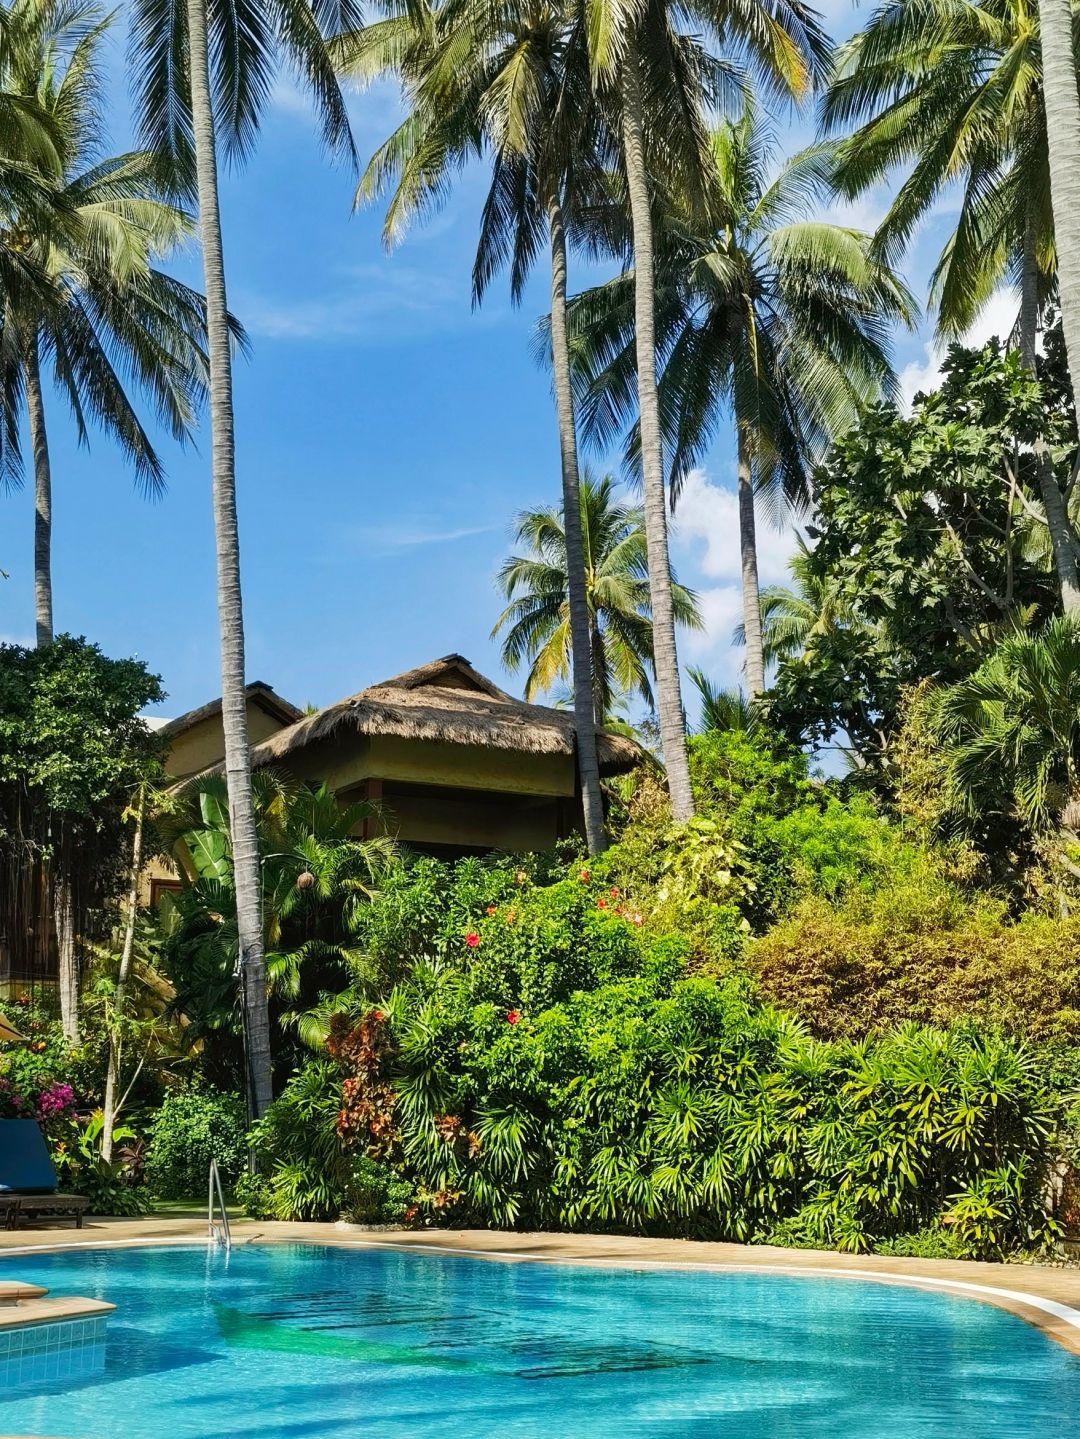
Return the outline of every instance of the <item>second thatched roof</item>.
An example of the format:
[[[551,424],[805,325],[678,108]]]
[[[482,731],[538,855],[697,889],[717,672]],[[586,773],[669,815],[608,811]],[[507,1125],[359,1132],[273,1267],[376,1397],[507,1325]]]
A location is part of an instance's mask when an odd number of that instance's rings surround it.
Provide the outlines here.
[[[407,739],[503,749],[524,753],[573,755],[575,748],[575,726],[573,713],[514,699],[477,671],[462,655],[452,654],[375,685],[301,719],[267,739],[252,751],[254,766],[274,764],[319,741],[350,734],[397,737]],[[598,737],[601,772],[608,775],[627,772],[644,759],[646,754],[633,740],[603,732]]]

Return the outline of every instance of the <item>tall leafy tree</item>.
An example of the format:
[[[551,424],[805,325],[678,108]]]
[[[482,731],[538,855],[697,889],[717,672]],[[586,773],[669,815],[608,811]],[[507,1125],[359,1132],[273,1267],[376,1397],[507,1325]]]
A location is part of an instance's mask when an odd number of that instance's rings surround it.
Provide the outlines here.
[[[594,853],[604,845],[604,820],[593,718],[593,676],[582,535],[578,528],[579,482],[577,439],[566,325],[568,250],[577,207],[594,185],[608,138],[590,86],[582,16],[575,6],[554,7],[539,0],[501,7],[467,0],[431,7],[413,7],[339,40],[338,59],[345,72],[364,81],[390,71],[404,83],[408,116],[372,158],[357,193],[364,200],[393,187],[385,224],[388,242],[401,233],[412,214],[442,200],[451,174],[470,156],[483,155],[492,168],[473,273],[473,299],[479,304],[496,273],[509,267],[512,299],[519,303],[527,277],[546,243],[550,275],[551,321],[548,332],[559,437],[577,751],[587,844]]]
[[[822,113],[827,129],[849,133],[839,148],[838,183],[852,197],[903,175],[879,231],[876,244],[884,259],[897,264],[922,221],[945,191],[960,186],[960,215],[932,273],[931,294],[941,335],[955,339],[967,330],[990,297],[1004,284],[1015,284],[1022,294],[1015,337],[1027,364],[1034,372],[1040,319],[1054,286],[1058,262],[1045,99],[1044,55],[1039,10],[1027,0],[912,0],[878,6],[863,30],[842,48]],[[1080,553],[1048,451],[1040,445],[1039,490],[1054,555],[1064,609],[1080,607]],[[1066,37],[1062,52],[1067,61],[1070,47]]]
[[[237,512],[232,371],[218,177],[219,147],[230,161],[241,162],[253,149],[276,65],[284,62],[300,75],[315,103],[327,148],[352,160],[354,151],[346,110],[324,37],[360,25],[355,0],[172,0],[133,0],[131,54],[142,133],[180,187],[197,198],[207,311],[212,483],[222,680],[222,713],[233,854],[239,960],[243,983],[249,1111],[260,1117],[273,1097],[264,947],[260,921],[260,881],[246,708],[244,635]]]
[[[602,724],[624,694],[635,694],[651,707],[655,704],[651,677],[653,652],[646,540],[642,511],[619,500],[612,476],[596,480],[586,473],[581,482],[579,499],[593,683],[589,723]],[[528,660],[530,666],[525,687],[526,698],[531,700],[570,676],[572,653],[567,554],[567,530],[561,510],[527,511],[518,517],[516,540],[527,553],[512,555],[502,567],[497,581],[509,601],[491,634],[504,634],[502,658],[512,671]],[[690,628],[702,627],[694,595],[673,578],[672,593],[677,620]]]
[[[703,196],[674,193],[657,219],[653,285],[661,370],[658,391],[665,442],[671,456],[671,495],[675,502],[685,470],[701,459],[725,415],[734,424],[738,462],[738,491],[747,685],[750,695],[762,694],[766,683],[757,561],[755,489],[792,504],[805,505],[811,493],[810,468],[831,437],[854,419],[860,406],[895,387],[887,343],[892,322],[910,322],[916,306],[902,282],[870,253],[870,236],[810,216],[831,182],[832,149],[814,146],[776,168],[773,136],[749,107],[741,118],[716,128],[709,137],[709,164]],[[625,275],[576,300],[582,370],[590,392],[587,414],[591,427],[603,436],[625,426],[634,397],[626,380],[636,363],[635,276]],[[644,451],[644,433],[634,439]]]
[[[9,225],[26,235],[25,262],[42,282],[37,286],[22,285],[5,293],[3,311],[4,427],[10,437],[4,456],[9,477],[19,478],[18,412],[24,400],[33,460],[35,499],[34,578],[37,643],[46,643],[54,637],[51,569],[52,481],[42,366],[51,365],[57,388],[66,398],[83,442],[93,421],[117,441],[133,464],[138,482],[153,493],[164,485],[163,466],[128,394],[132,387],[150,400],[160,420],[179,441],[185,439],[205,386],[205,310],[202,297],[155,266],[155,259],[192,234],[191,218],[163,195],[156,157],[146,152],[108,156],[103,131],[102,48],[113,19],[94,5],[22,0],[9,12],[3,83],[11,92],[36,101],[50,122],[55,151],[38,166],[54,212],[51,223],[41,225],[38,203],[13,207]]]
[[[800,101],[824,78],[832,49],[817,12],[797,0],[700,0],[678,5],[666,0],[591,0],[585,12],[591,66],[596,84],[609,95],[617,121],[629,205],[633,271],[633,327],[644,505],[648,541],[660,731],[674,816],[678,821],[692,817],[694,806],[689,774],[669,574],[662,411],[657,382],[658,333],[654,235],[655,176],[690,195],[703,194],[710,166],[705,112],[731,89],[731,68],[714,64],[685,30],[700,31],[717,41],[728,61],[747,66],[768,93]]]

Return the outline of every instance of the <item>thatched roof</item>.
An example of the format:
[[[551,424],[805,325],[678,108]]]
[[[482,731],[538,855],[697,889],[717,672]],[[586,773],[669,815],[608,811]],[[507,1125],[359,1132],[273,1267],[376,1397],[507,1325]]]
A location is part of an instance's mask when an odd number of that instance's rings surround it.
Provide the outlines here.
[[[253,750],[253,765],[274,764],[319,741],[355,734],[505,749],[522,753],[573,754],[576,741],[573,713],[514,699],[471,666],[463,656],[452,654],[372,686],[306,717],[266,739]],[[599,737],[599,755],[602,772],[609,774],[627,772],[645,757],[636,742],[603,732]]]
[[[303,711],[276,693],[272,687],[261,681],[253,681],[246,685],[246,696],[282,725],[290,725],[302,717]],[[222,708],[222,702],[220,697],[164,723],[156,728],[158,734],[172,738],[205,719],[220,715]]]

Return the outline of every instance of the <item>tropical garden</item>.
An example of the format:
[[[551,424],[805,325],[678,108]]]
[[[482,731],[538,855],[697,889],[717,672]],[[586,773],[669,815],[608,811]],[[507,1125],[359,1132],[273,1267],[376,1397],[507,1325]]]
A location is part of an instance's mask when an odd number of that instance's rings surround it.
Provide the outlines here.
[[[126,19],[140,149],[114,156],[102,120],[103,46],[118,19],[88,5],[26,0],[0,9],[1,462],[9,486],[33,485],[35,645],[0,644],[0,942],[55,969],[56,984],[12,993],[3,1011],[24,1041],[0,1047],[0,1116],[37,1119],[65,1182],[114,1215],[200,1195],[211,1158],[256,1217],[633,1232],[932,1256],[1025,1258],[1058,1252],[1080,1227],[1080,800],[1080,89],[1072,5],[923,0],[878,5],[839,48],[801,0],[486,6],[478,0],[357,8],[286,0],[267,7],[134,0]],[[549,397],[561,464],[548,494],[523,496],[491,605],[493,636],[525,696],[573,711],[581,808],[580,833],[548,852],[433,859],[385,837],[375,812],[275,767],[251,770],[236,495],[232,359],[247,337],[228,301],[217,170],[252,154],[277,65],[303,78],[326,146],[356,167],[355,204],[385,207],[384,238],[395,247],[481,172],[472,299],[481,306],[505,270],[514,302],[540,271],[550,305],[536,320],[537,404]],[[164,692],[152,665],[54,630],[51,577],[53,483],[47,416],[59,396],[78,428],[117,441],[143,489],[163,482],[154,430],[184,439],[207,410],[221,648],[223,771],[171,783],[165,743],[141,716]],[[704,623],[696,594],[673,572],[670,537],[689,475],[721,433],[732,442],[741,576],[740,689],[682,663],[679,645]],[[908,404],[895,374],[894,338],[921,318],[905,269],[918,228],[949,195],[954,224],[932,275],[927,315],[946,349],[938,378]],[[357,153],[342,88],[389,81],[400,87],[402,120],[370,157]],[[760,583],[758,522],[781,515],[799,535],[787,584]],[[1002,290],[1016,295],[1014,327],[985,346],[961,343],[973,321]],[[636,736],[642,761],[630,776],[600,779],[599,729]],[[882,184],[891,200],[873,233],[835,218]],[[817,131],[812,144],[784,154],[775,119],[795,106]],[[204,293],[171,277],[170,257],[197,233]],[[176,864],[180,887],[149,905],[143,869],[154,855]]]

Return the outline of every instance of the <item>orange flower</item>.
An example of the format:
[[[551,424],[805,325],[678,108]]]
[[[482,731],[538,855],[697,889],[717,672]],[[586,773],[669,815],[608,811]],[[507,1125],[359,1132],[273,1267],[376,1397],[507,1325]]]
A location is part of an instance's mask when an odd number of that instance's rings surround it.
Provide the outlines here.
[[[480,945],[480,936],[476,931],[470,929],[465,936],[465,945],[471,949],[474,949]]]
[[[616,898],[616,899],[620,897],[620,889],[616,886],[612,886],[609,892],[612,898]]]
[[[596,907],[601,910],[606,909],[607,905],[607,901],[603,897],[599,897],[596,902]]]
[[[581,883],[589,883],[589,872],[587,868],[583,868],[579,874],[579,879]]]
[[[493,904],[486,905],[485,912],[488,917],[496,915],[497,910],[497,906]]]
[[[509,926],[515,924],[517,917],[517,912],[514,907],[510,907],[507,911],[505,919],[505,923]]]

